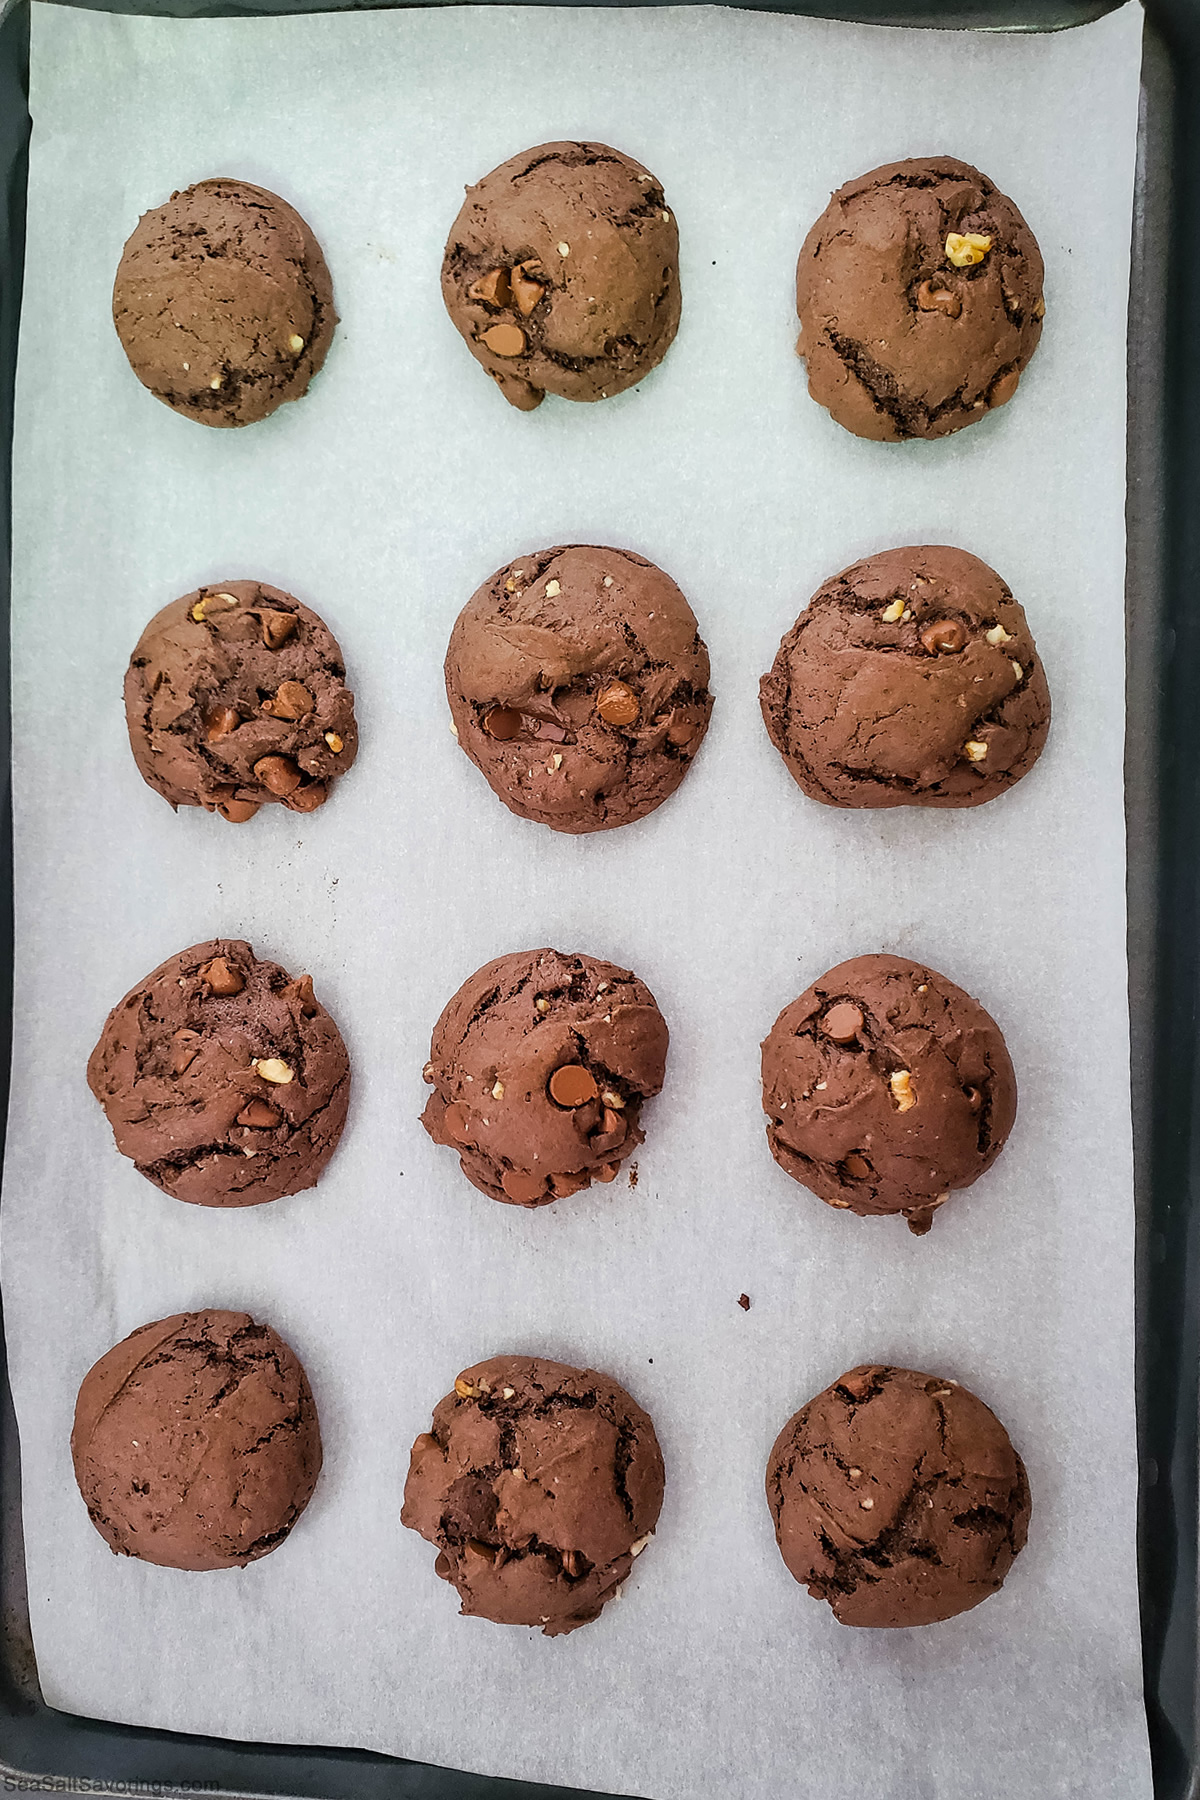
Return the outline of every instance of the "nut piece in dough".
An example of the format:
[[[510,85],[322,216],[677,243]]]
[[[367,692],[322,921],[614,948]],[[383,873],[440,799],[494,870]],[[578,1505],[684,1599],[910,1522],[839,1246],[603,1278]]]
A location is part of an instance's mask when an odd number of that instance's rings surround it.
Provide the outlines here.
[[[578,544],[533,552],[500,569],[477,591],[456,620],[444,661],[446,690],[457,742],[511,812],[562,832],[587,833],[622,826],[652,813],[681,784],[701,746],[712,710],[708,654],[691,607],[670,576],[631,552]]]
[[[997,1158],[1014,1123],[1017,1100],[1016,1078],[1000,1028],[978,1003],[941,974],[893,955],[866,955],[836,966],[783,1010],[762,1046],[763,1105],[771,1154],[786,1172],[832,1206],[864,1215],[904,1214],[913,1233],[924,1234],[952,1190],[970,1186]],[[851,1037],[843,1035],[853,1013],[860,1021]]]
[[[246,1565],[280,1546],[312,1497],[323,1459],[317,1413],[305,1371],[290,1347],[271,1329],[242,1313],[206,1309],[145,1324],[106,1353],[85,1376],[78,1393],[71,1444],[76,1479],[93,1523],[113,1552],[179,1570],[213,1570]]]
[[[873,1628],[917,1626],[941,1622],[975,1606],[999,1589],[1026,1541],[1031,1508],[1027,1473],[1002,1424],[984,1403],[958,1383],[878,1363],[849,1371],[802,1407],[782,1429],[767,1462],[766,1491],[779,1549],[790,1574],[815,1598],[827,1601],[841,1624]]]
[[[597,1618],[605,1603],[616,1596],[659,1519],[664,1487],[663,1462],[651,1420],[624,1389],[609,1376],[532,1357],[498,1356],[463,1372],[434,1410],[431,1430],[420,1434],[413,1445],[401,1521],[439,1548],[435,1571],[457,1589],[462,1614],[541,1629],[547,1637],[566,1633]]]
[[[598,959],[545,949],[502,956],[477,971],[448,1003],[434,1028],[424,1079],[433,1087],[421,1120],[432,1139],[457,1151],[464,1174],[480,1191],[501,1202],[537,1207],[582,1190],[593,1180],[608,1181],[645,1137],[639,1125],[643,1103],[662,1088],[668,1043],[668,1029],[649,989],[634,974]]]
[[[245,941],[219,940],[192,947],[167,960],[143,980],[111,1011],[87,1067],[88,1084],[107,1115],[118,1147],[152,1183],[181,1201],[213,1206],[247,1206],[268,1202],[314,1186],[337,1146],[346,1118],[350,1078],[348,1054],[335,1022],[315,998],[310,977],[295,979],[277,964],[258,959]]]
[[[657,181],[632,158],[598,143],[563,142],[540,145],[514,156],[472,185],[447,241],[442,272],[443,295],[449,315],[471,351],[513,406],[528,411],[537,406],[546,392],[579,401],[596,401],[620,393],[640,380],[665,357],[679,323],[678,231]]]
[[[807,367],[809,392],[841,425],[860,437],[886,441],[940,437],[976,422],[1011,396],[1039,341],[1044,313],[1042,260],[1035,238],[1014,204],[974,167],[948,156],[907,160],[873,170],[839,188],[805,240],[797,267],[797,308],[802,327],[797,348]]]
[[[242,426],[265,418],[285,402],[300,398],[323,363],[337,322],[330,277],[319,244],[303,218],[279,196],[240,179],[216,178],[193,185],[142,216],[124,249],[113,287],[113,321],[135,375],[159,400],[195,422],[218,427]]]
[[[1040,755],[1049,731],[1051,706],[1046,677],[1024,612],[999,575],[976,557],[951,546],[915,546],[880,552],[825,581],[783,639],[773,665],[760,684],[760,704],[768,733],[797,783],[810,797],[838,807],[974,807],[999,796],[1027,774]]]

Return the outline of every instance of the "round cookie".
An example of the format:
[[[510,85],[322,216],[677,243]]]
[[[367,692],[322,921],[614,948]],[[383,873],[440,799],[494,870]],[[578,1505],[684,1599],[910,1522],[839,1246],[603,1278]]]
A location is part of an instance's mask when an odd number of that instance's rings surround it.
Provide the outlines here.
[[[432,1427],[414,1442],[400,1519],[439,1549],[435,1571],[458,1590],[462,1613],[502,1624],[540,1626],[547,1637],[566,1633],[594,1619],[619,1590],[657,1523],[664,1491],[663,1462],[651,1420],[623,1388],[608,1376],[533,1357],[497,1356],[464,1371],[434,1410]]]
[[[601,960],[543,949],[505,955],[477,970],[448,1003],[435,1026],[424,1078],[434,1088],[421,1119],[432,1140],[457,1151],[463,1172],[476,1187],[498,1201],[533,1207],[575,1194],[595,1181],[612,1182],[621,1163],[645,1138],[639,1127],[642,1102],[662,1088],[669,1030],[649,989],[631,973]]]
[[[345,1123],[350,1083],[349,1058],[336,1024],[314,996],[311,976],[294,979],[278,964],[259,960],[245,941],[215,939],[172,956],[132,989],[110,1013],[87,1065],[88,1085],[106,1113],[118,1147],[153,1184],[180,1200],[214,1207],[263,1204],[314,1186],[336,1148]]]
[[[465,606],[453,628],[445,661],[445,683],[455,734],[461,747],[511,812],[559,831],[578,834],[614,828],[648,815],[681,784],[704,737],[712,709],[709,660],[694,614],[676,584],[653,564],[631,553],[591,545],[550,548],[518,559],[492,575]]]
[[[951,157],[909,159],[876,169],[840,187],[804,241],[797,267],[798,353],[807,364],[809,392],[843,426],[860,437],[884,441],[939,437],[971,424],[1011,398],[1040,338],[1044,313],[1042,260],[1036,241],[1015,205],[975,168]]]
[[[781,1012],[762,1046],[763,1105],[771,1154],[786,1172],[833,1207],[867,1215],[903,1213],[915,1234],[924,1234],[952,1190],[967,1187],[988,1169],[1000,1153],[1014,1122],[1017,1100],[1015,1073],[1000,1029],[979,1003],[941,974],[895,955],[861,955],[832,969]]]
[[[773,665],[760,683],[760,702],[768,733],[798,784],[811,798],[846,808],[913,806],[964,807],[979,805],[1007,790],[1033,766],[1046,742],[1051,712],[1048,685],[1023,611],[995,570],[965,551],[943,545],[891,549],[858,562],[825,582],[782,640]]]
[[[596,401],[618,394],[638,382],[663,359],[675,335],[680,317],[677,227],[657,180],[636,161],[600,143],[561,142],[540,145],[512,157],[471,187],[446,243],[441,285],[448,314],[478,361],[513,405],[529,411],[549,392],[571,400]]]
[[[955,1382],[888,1365],[868,1365],[846,1373],[794,1415],[778,1436],[767,1464],[766,1490],[780,1552],[790,1573],[814,1598],[826,1600],[841,1624],[876,1628],[918,1626],[944,1621],[979,1604],[999,1589],[1026,1541],[1031,1507],[1026,1471],[1002,1424],[982,1401]]]
[[[268,1554],[285,1539],[312,1497],[323,1459],[317,1413],[305,1371],[290,1347],[271,1329],[236,1311],[206,1310],[180,1314],[141,1327],[106,1353],[87,1373],[79,1390],[70,1445],[76,1478],[93,1524],[114,1552],[178,1570],[212,1570],[244,1565]]]
[[[113,321],[135,375],[158,399],[190,419],[212,426],[235,427],[262,420],[286,401],[300,398],[325,359],[337,321],[329,273],[319,245],[303,218],[276,194],[238,179],[215,177],[173,194],[165,204],[143,215],[125,246],[113,285]]]
[[[292,596],[260,582],[234,581],[207,586],[171,602],[146,625],[131,658],[124,684],[126,719],[134,758],[145,781],[175,807],[200,805],[235,823],[250,819],[262,804],[278,801],[294,812],[310,813],[325,802],[331,784],[354,763],[358,742],[352,693],[346,686],[340,646],[319,616]]]

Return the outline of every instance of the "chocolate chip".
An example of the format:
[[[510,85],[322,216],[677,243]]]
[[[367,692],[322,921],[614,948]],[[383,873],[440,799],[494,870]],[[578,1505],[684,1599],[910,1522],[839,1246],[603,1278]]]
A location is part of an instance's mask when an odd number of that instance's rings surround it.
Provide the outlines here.
[[[265,1101],[258,1099],[252,1099],[237,1116],[236,1122],[240,1125],[253,1128],[269,1128],[278,1124],[282,1116],[278,1110]]]
[[[218,803],[216,810],[227,822],[237,823],[246,822],[256,814],[260,807],[257,803],[235,798]]]
[[[548,1088],[551,1099],[561,1107],[572,1109],[583,1105],[595,1099],[599,1093],[598,1085],[589,1071],[580,1064],[568,1064],[560,1067],[550,1077]]]
[[[961,298],[949,289],[935,287],[929,280],[924,280],[919,285],[916,298],[918,308],[923,311],[935,310],[953,318],[960,316],[962,308]]]
[[[314,710],[313,695],[304,684],[294,680],[288,680],[280,684],[273,698],[262,703],[261,710],[270,716],[290,722],[298,721]]]
[[[296,616],[292,613],[275,609],[263,608],[258,610],[263,641],[267,648],[278,649],[295,633],[298,623]]]
[[[522,728],[522,715],[518,712],[504,707],[494,707],[483,718],[483,727],[489,736],[498,741],[508,741],[515,737]]]
[[[546,1190],[546,1178],[513,1169],[506,1169],[501,1176],[501,1186],[510,1199],[520,1204],[531,1204],[543,1198]]]
[[[624,681],[614,680],[604,686],[597,697],[596,710],[606,723],[615,727],[627,727],[637,722],[641,704],[632,689]]]
[[[859,1152],[855,1151],[850,1153],[843,1159],[841,1167],[846,1175],[853,1179],[864,1179],[873,1173],[872,1164]]]
[[[462,1102],[451,1102],[446,1106],[443,1121],[445,1129],[452,1139],[461,1144],[473,1144],[475,1135],[470,1119],[469,1109]]]
[[[172,1073],[177,1077],[183,1074],[195,1059],[199,1051],[202,1041],[201,1034],[185,1028],[176,1031],[172,1037]]]
[[[750,1298],[745,1292],[739,1295],[737,1304],[745,1311],[749,1310],[751,1306],[751,1302]]]
[[[253,771],[256,778],[272,793],[280,797],[292,794],[299,786],[302,778],[299,769],[291,760],[281,755],[267,755],[254,764]]]
[[[961,622],[953,619],[941,619],[933,622],[923,628],[920,634],[921,645],[929,654],[948,653],[958,653],[967,646],[967,632]]]
[[[229,707],[217,707],[206,715],[204,725],[206,741],[210,743],[218,741],[233,732],[241,722],[240,716],[237,711]]]
[[[206,984],[211,994],[222,997],[232,996],[241,992],[246,984],[241,970],[231,964],[224,958],[217,957],[205,964],[199,971],[199,979]]]
[[[1016,394],[1021,374],[1016,370],[1010,370],[997,377],[988,392],[987,403],[990,408],[1004,405]]]
[[[848,1002],[840,1002],[829,1008],[821,1022],[821,1027],[825,1034],[835,1042],[841,1044],[849,1043],[856,1039],[864,1024],[864,1015],[858,1007]]]

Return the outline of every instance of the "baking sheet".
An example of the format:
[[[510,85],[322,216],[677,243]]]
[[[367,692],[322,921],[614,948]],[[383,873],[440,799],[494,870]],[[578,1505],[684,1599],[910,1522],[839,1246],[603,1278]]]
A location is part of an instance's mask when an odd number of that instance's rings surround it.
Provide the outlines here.
[[[257,21],[156,22],[39,5],[34,15],[29,234],[17,411],[14,608],[17,997],[2,1246],[6,1332],[21,1437],[32,1631],[50,1704],[130,1723],[277,1741],[356,1744],[450,1765],[655,1797],[1149,1795],[1135,1588],[1132,1250],[1122,826],[1124,350],[1140,21],[1136,7],[1054,37],[935,35],[706,10],[456,9]],[[794,612],[827,574],[875,548],[953,541],[994,562],[1026,606],[1054,688],[1055,722],[1042,764],[1006,798],[970,814],[840,814],[804,800],[762,732],[755,688]],[[486,574],[521,551],[563,541],[614,542],[660,562],[691,598],[713,657],[713,729],[683,789],[650,820],[588,841],[561,839],[504,812],[449,735],[439,667],[454,614]],[[801,236],[837,183],[883,161],[941,150],[975,161],[1018,201],[1046,253],[1047,331],[1014,405],[935,446],[858,443],[808,401],[793,343],[792,272]],[[560,1641],[459,1618],[427,1545],[397,1525],[408,1446],[460,1366],[526,1348],[613,1372],[654,1415],[669,1473],[659,1534],[602,1620]],[[1033,1535],[1000,1596],[926,1632],[847,1632],[785,1575],[761,1492],[766,1451],[787,1415],[847,1365],[885,1357],[963,1379],[1000,1412],[1030,1468]],[[826,1210],[771,1163],[758,1110],[757,1044],[786,1000],[843,956],[881,948],[925,958],[980,997],[1005,1029],[1022,1088],[1017,1129],[994,1171],[940,1212],[930,1238]],[[317,1191],[228,1215],[169,1202],[117,1155],[83,1073],[106,1008],[166,954],[220,931],[311,974],[350,1044],[356,1080],[346,1139]],[[318,1495],[284,1548],[246,1571],[192,1577],[109,1556],[71,1481],[68,1438],[76,1384],[98,1354],[142,1321],[205,1304],[246,1307],[285,1333],[310,1369],[327,1447]],[[566,135],[612,141],[655,170],[680,221],[684,324],[662,368],[604,406],[511,412],[469,358],[440,306],[439,253],[465,184],[525,144]],[[532,1214],[486,1202],[417,1126],[429,1029],[446,997],[485,958],[540,942],[615,958],[651,983],[673,1032],[666,1092],[648,1109],[639,1175]],[[317,816],[262,814],[244,829],[168,808],[138,780],[123,736],[120,677],[144,619],[175,593],[235,575],[274,581],[319,608],[343,641],[364,732],[359,764]],[[111,275],[139,212],[214,172],[260,181],[299,205],[325,247],[344,324],[310,397],[245,432],[207,432],[161,408],[132,378],[108,319]]]

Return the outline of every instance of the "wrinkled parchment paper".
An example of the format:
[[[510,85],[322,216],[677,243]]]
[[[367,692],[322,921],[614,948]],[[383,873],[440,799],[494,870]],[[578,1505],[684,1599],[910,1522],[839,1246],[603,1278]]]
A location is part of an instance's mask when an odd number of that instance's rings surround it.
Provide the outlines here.
[[[14,620],[17,978],[13,1105],[3,1204],[4,1301],[22,1448],[32,1623],[45,1694],[55,1706],[140,1724],[273,1740],[368,1746],[440,1763],[671,1800],[965,1800],[1149,1794],[1135,1605],[1132,1248],[1122,836],[1124,345],[1140,20],[1135,8],[1055,37],[904,33],[718,10],[489,9],[181,23],[36,7],[29,249],[20,352]],[[974,813],[837,813],[802,797],[762,731],[755,690],[783,631],[822,578],[875,548],[920,541],[959,543],[995,564],[1025,604],[1052,682],[1056,719],[1042,764],[1011,795]],[[519,552],[565,540],[627,545],[666,567],[692,599],[713,657],[713,730],[682,791],[638,826],[575,842],[508,816],[453,744],[439,674],[452,618],[483,577]],[[936,150],[976,162],[1018,201],[1046,252],[1047,330],[1013,405],[942,444],[856,442],[808,400],[793,346],[792,274],[800,239],[836,184],[883,161]],[[669,1484],[658,1536],[600,1622],[558,1641],[459,1618],[429,1547],[397,1524],[408,1446],[462,1365],[501,1349],[532,1349],[613,1372],[655,1417]],[[878,1634],[842,1629],[785,1574],[761,1491],[767,1449],[789,1413],[848,1365],[885,1357],[963,1380],[997,1409],[1030,1466],[1032,1538],[1001,1595],[942,1628]],[[1018,1124],[995,1170],[942,1211],[929,1238],[825,1209],[771,1163],[758,1104],[757,1045],[781,1007],[831,963],[879,947],[925,958],[980,997],[1005,1029],[1022,1086]],[[356,1084],[345,1142],[317,1191],[230,1214],[172,1203],[118,1156],[83,1074],[106,1009],[165,955],[213,933],[238,934],[313,980],[349,1040]],[[247,1308],[285,1333],[310,1369],[327,1445],[318,1496],[284,1548],[247,1571],[189,1576],[112,1557],[88,1522],[72,1481],[67,1444],[76,1385],[94,1359],[138,1323],[206,1303]],[[681,224],[684,320],[665,365],[617,401],[515,414],[472,362],[441,309],[439,255],[465,184],[525,145],[564,136],[612,141],[657,172]],[[673,1033],[666,1092],[649,1110],[639,1176],[531,1214],[485,1201],[417,1126],[430,1025],[462,978],[497,952],[546,943],[634,966],[656,991]],[[121,673],[146,617],[198,583],[247,575],[278,583],[320,609],[344,644],[364,731],[360,763],[317,816],[268,811],[243,828],[168,807],[138,779],[123,735]],[[344,324],[310,397],[246,431],[208,431],[169,413],[132,378],[108,318],[112,273],[139,212],[215,172],[261,181],[298,205],[324,243]]]

